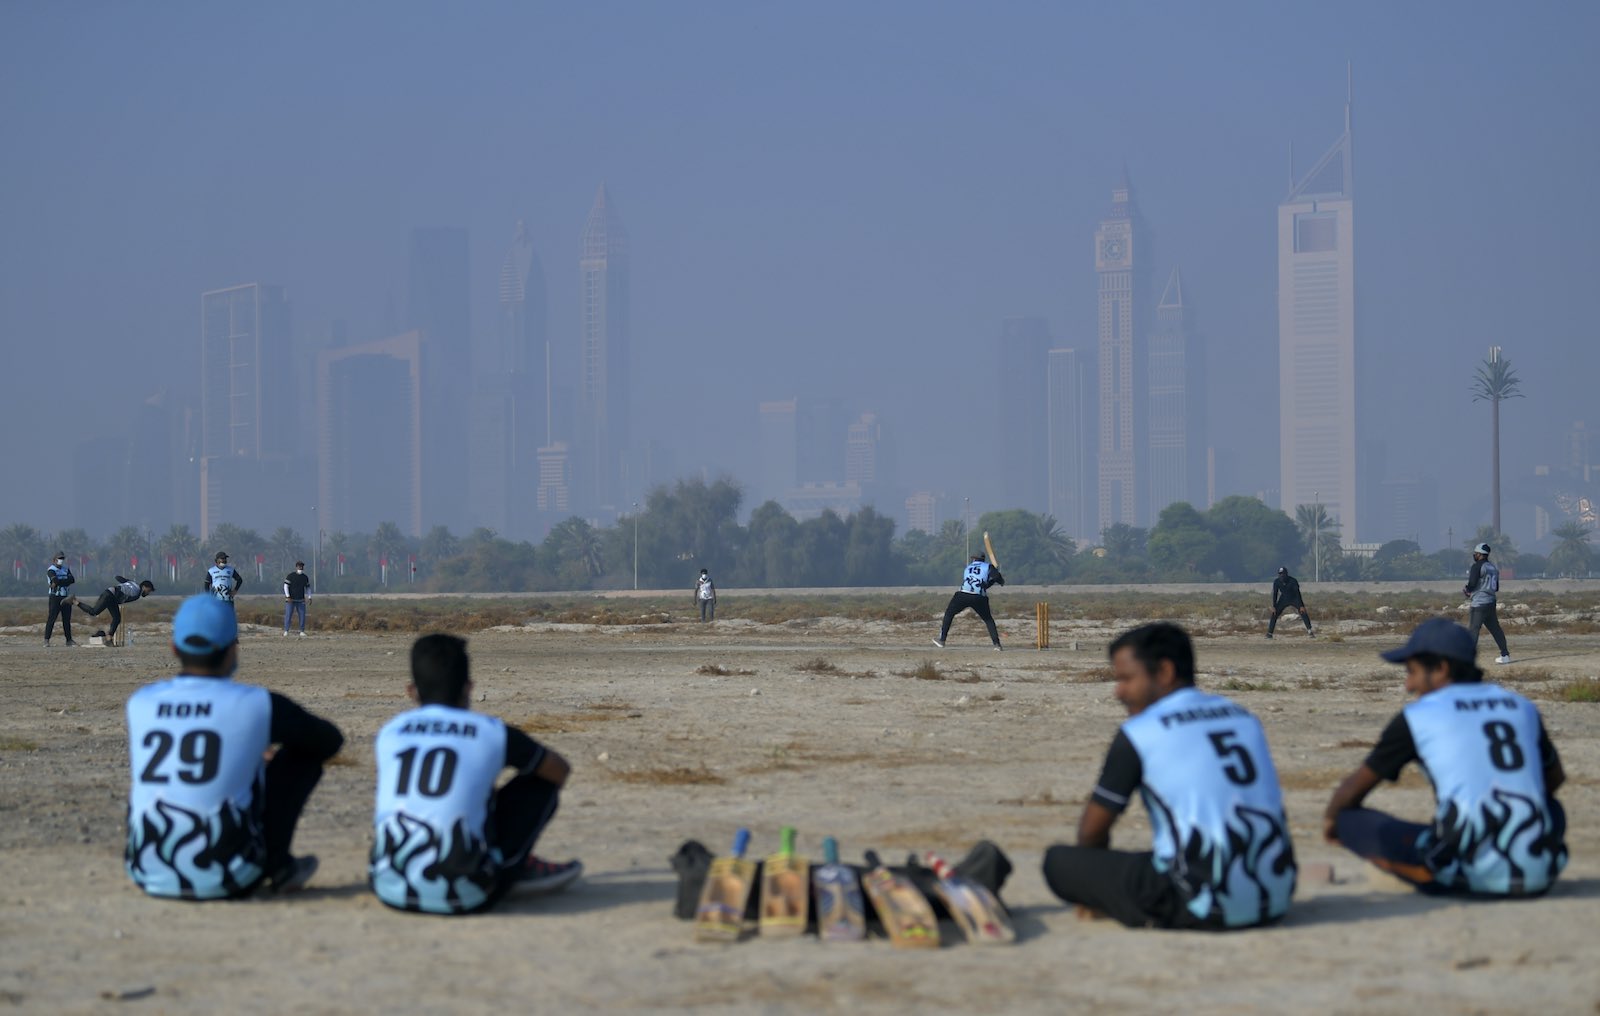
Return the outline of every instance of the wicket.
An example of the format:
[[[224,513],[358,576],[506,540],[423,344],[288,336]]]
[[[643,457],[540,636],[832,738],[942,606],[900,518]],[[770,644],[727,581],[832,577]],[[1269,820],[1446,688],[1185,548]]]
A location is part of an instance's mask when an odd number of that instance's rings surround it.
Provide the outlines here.
[[[1036,616],[1036,649],[1041,650],[1050,649],[1050,605],[1048,601],[1040,601],[1035,604]]]

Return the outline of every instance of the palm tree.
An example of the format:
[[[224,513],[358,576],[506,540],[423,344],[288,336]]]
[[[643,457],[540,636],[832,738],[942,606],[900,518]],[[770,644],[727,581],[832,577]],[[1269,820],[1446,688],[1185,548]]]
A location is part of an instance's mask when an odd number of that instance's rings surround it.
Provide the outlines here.
[[[0,532],[0,549],[11,557],[16,578],[20,579],[31,573],[31,569],[46,552],[43,548],[43,537],[34,527],[19,523],[10,526]]]
[[[461,543],[446,526],[436,525],[425,534],[422,540],[420,550],[423,557],[430,562],[436,564],[443,560],[457,556],[461,551]]]
[[[1317,573],[1333,566],[1342,557],[1341,525],[1328,514],[1325,504],[1300,504],[1296,508],[1295,524],[1301,535]]]
[[[1045,514],[1037,517],[1037,535],[1052,560],[1064,568],[1069,567],[1076,553],[1076,545],[1072,538],[1061,530],[1057,519],[1051,514]]]
[[[577,563],[590,578],[598,577],[603,571],[602,545],[599,535],[587,521],[575,516],[558,524],[552,532],[553,543],[563,561]]]
[[[405,537],[395,522],[380,522],[369,543],[369,552],[378,557],[380,561],[387,560],[398,568],[399,558],[407,554],[408,544]]]
[[[276,565],[287,569],[304,553],[304,543],[300,536],[290,527],[279,527],[269,539],[268,543],[277,560]]]
[[[181,580],[186,567],[193,567],[198,561],[200,551],[198,538],[194,535],[186,524],[173,524],[158,542],[157,550],[175,561],[175,580]]]
[[[113,572],[119,574],[124,567],[134,571],[132,563],[134,558],[147,555],[149,551],[145,534],[135,526],[124,526],[115,532],[107,541],[105,547],[106,556]]]
[[[1592,566],[1594,551],[1589,545],[1590,527],[1578,521],[1569,521],[1551,531],[1559,542],[1549,556],[1549,565],[1552,571],[1559,575],[1571,575],[1575,577],[1586,577]]]
[[[1101,537],[1102,545],[1111,559],[1121,561],[1144,557],[1149,532],[1145,529],[1134,527],[1126,523],[1118,522],[1102,530]]]
[[[1487,401],[1491,404],[1492,418],[1492,528],[1497,533],[1501,532],[1500,436],[1499,405],[1502,400],[1521,397],[1520,382],[1508,359],[1501,358],[1499,346],[1490,347],[1488,358],[1478,368],[1472,385],[1473,401]]]

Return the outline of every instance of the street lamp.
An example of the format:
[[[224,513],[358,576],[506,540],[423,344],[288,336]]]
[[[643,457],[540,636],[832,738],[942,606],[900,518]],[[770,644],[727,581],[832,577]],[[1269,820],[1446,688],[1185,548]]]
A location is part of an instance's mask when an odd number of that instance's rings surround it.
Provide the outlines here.
[[[633,512],[633,587],[636,592],[639,588],[638,581],[638,510],[639,506],[637,502],[632,502]]]
[[[312,591],[316,593],[316,585],[320,553],[320,545],[321,541],[319,523],[316,515],[317,507],[313,504],[310,509],[313,516],[313,530],[316,534],[316,542],[314,546],[313,561]]]
[[[1315,506],[1314,511],[1314,582],[1320,582],[1320,520],[1321,514],[1320,495],[1319,491],[1314,491]]]
[[[963,523],[966,559],[970,559],[970,497],[964,498]]]

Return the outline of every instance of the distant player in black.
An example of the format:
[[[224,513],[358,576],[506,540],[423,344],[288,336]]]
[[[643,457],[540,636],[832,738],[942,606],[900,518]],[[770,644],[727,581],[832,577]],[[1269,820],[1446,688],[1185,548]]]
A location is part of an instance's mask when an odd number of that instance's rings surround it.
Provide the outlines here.
[[[1298,581],[1288,573],[1286,567],[1280,567],[1272,588],[1272,615],[1269,621],[1266,637],[1271,640],[1278,620],[1282,613],[1291,608],[1297,611],[1309,635],[1313,636],[1312,623],[1304,603]]]
[[[993,585],[1005,585],[1005,580],[997,568],[988,563],[985,553],[973,554],[964,571],[961,586],[949,602],[943,616],[939,636],[933,640],[936,646],[944,648],[949,629],[955,617],[963,611],[970,608],[983,620],[994,648],[997,652],[1002,648],[997,628],[990,609],[987,589]]]
[[[310,598],[309,590],[311,579],[305,572],[305,565],[303,561],[296,561],[296,570],[285,577],[283,588],[285,599],[285,608],[283,634],[289,636],[293,617],[297,614],[299,622],[299,636],[305,637],[306,614],[307,604]]]
[[[70,588],[76,580],[67,564],[64,552],[59,551],[47,571],[48,586],[47,621],[44,637],[44,645],[49,648],[58,616],[68,646],[75,646],[71,625],[72,600]]]
[[[120,605],[133,602],[155,592],[155,585],[147,579],[137,583],[118,574],[115,578],[116,584],[104,590],[93,606],[84,606],[76,597],[72,597],[73,604],[86,615],[93,617],[108,610],[112,623],[105,634],[108,641],[114,637],[121,622]]]

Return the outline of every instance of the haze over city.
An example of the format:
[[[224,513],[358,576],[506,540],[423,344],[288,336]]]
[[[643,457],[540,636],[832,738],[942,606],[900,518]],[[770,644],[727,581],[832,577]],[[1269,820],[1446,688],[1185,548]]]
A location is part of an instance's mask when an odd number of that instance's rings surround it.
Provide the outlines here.
[[[1563,520],[1554,493],[1593,497],[1600,488],[1600,349],[1589,304],[1600,256],[1589,235],[1600,124],[1599,11],[1593,4],[1108,5],[1028,3],[759,6],[729,3],[137,5],[84,4],[0,7],[0,331],[9,382],[0,410],[0,520],[54,530],[91,523],[87,507],[106,497],[81,450],[126,433],[143,404],[164,390],[166,408],[202,410],[202,294],[249,284],[280,287],[287,306],[288,452],[308,465],[281,473],[301,514],[280,522],[304,530],[319,499],[318,353],[387,339],[417,327],[418,229],[464,230],[468,332],[456,360],[493,343],[519,221],[543,275],[553,403],[582,450],[583,244],[600,193],[626,235],[627,469],[603,499],[573,498],[573,511],[609,523],[656,482],[731,475],[756,507],[772,464],[759,413],[761,403],[833,404],[842,423],[874,413],[894,475],[876,508],[907,526],[907,496],[930,492],[941,514],[1051,505],[1008,501],[1008,447],[1039,438],[1007,431],[999,345],[1007,319],[1044,319],[1048,346],[1096,353],[1103,327],[1097,240],[1125,178],[1150,242],[1134,248],[1150,284],[1140,330],[1177,268],[1189,330],[1203,338],[1203,448],[1215,451],[1191,500],[1245,493],[1281,503],[1279,204],[1352,124],[1356,472],[1362,485],[1419,481],[1432,505],[1345,539],[1413,538],[1430,551],[1489,522],[1490,409],[1472,401],[1472,374],[1494,345],[1515,365],[1524,396],[1501,406],[1505,533],[1530,546]],[[465,465],[419,504],[419,524],[464,527]],[[469,432],[478,380],[424,412]],[[194,496],[131,525],[203,524],[197,477]],[[537,538],[533,523],[508,522],[505,532]],[[341,413],[389,419],[354,400]]]

